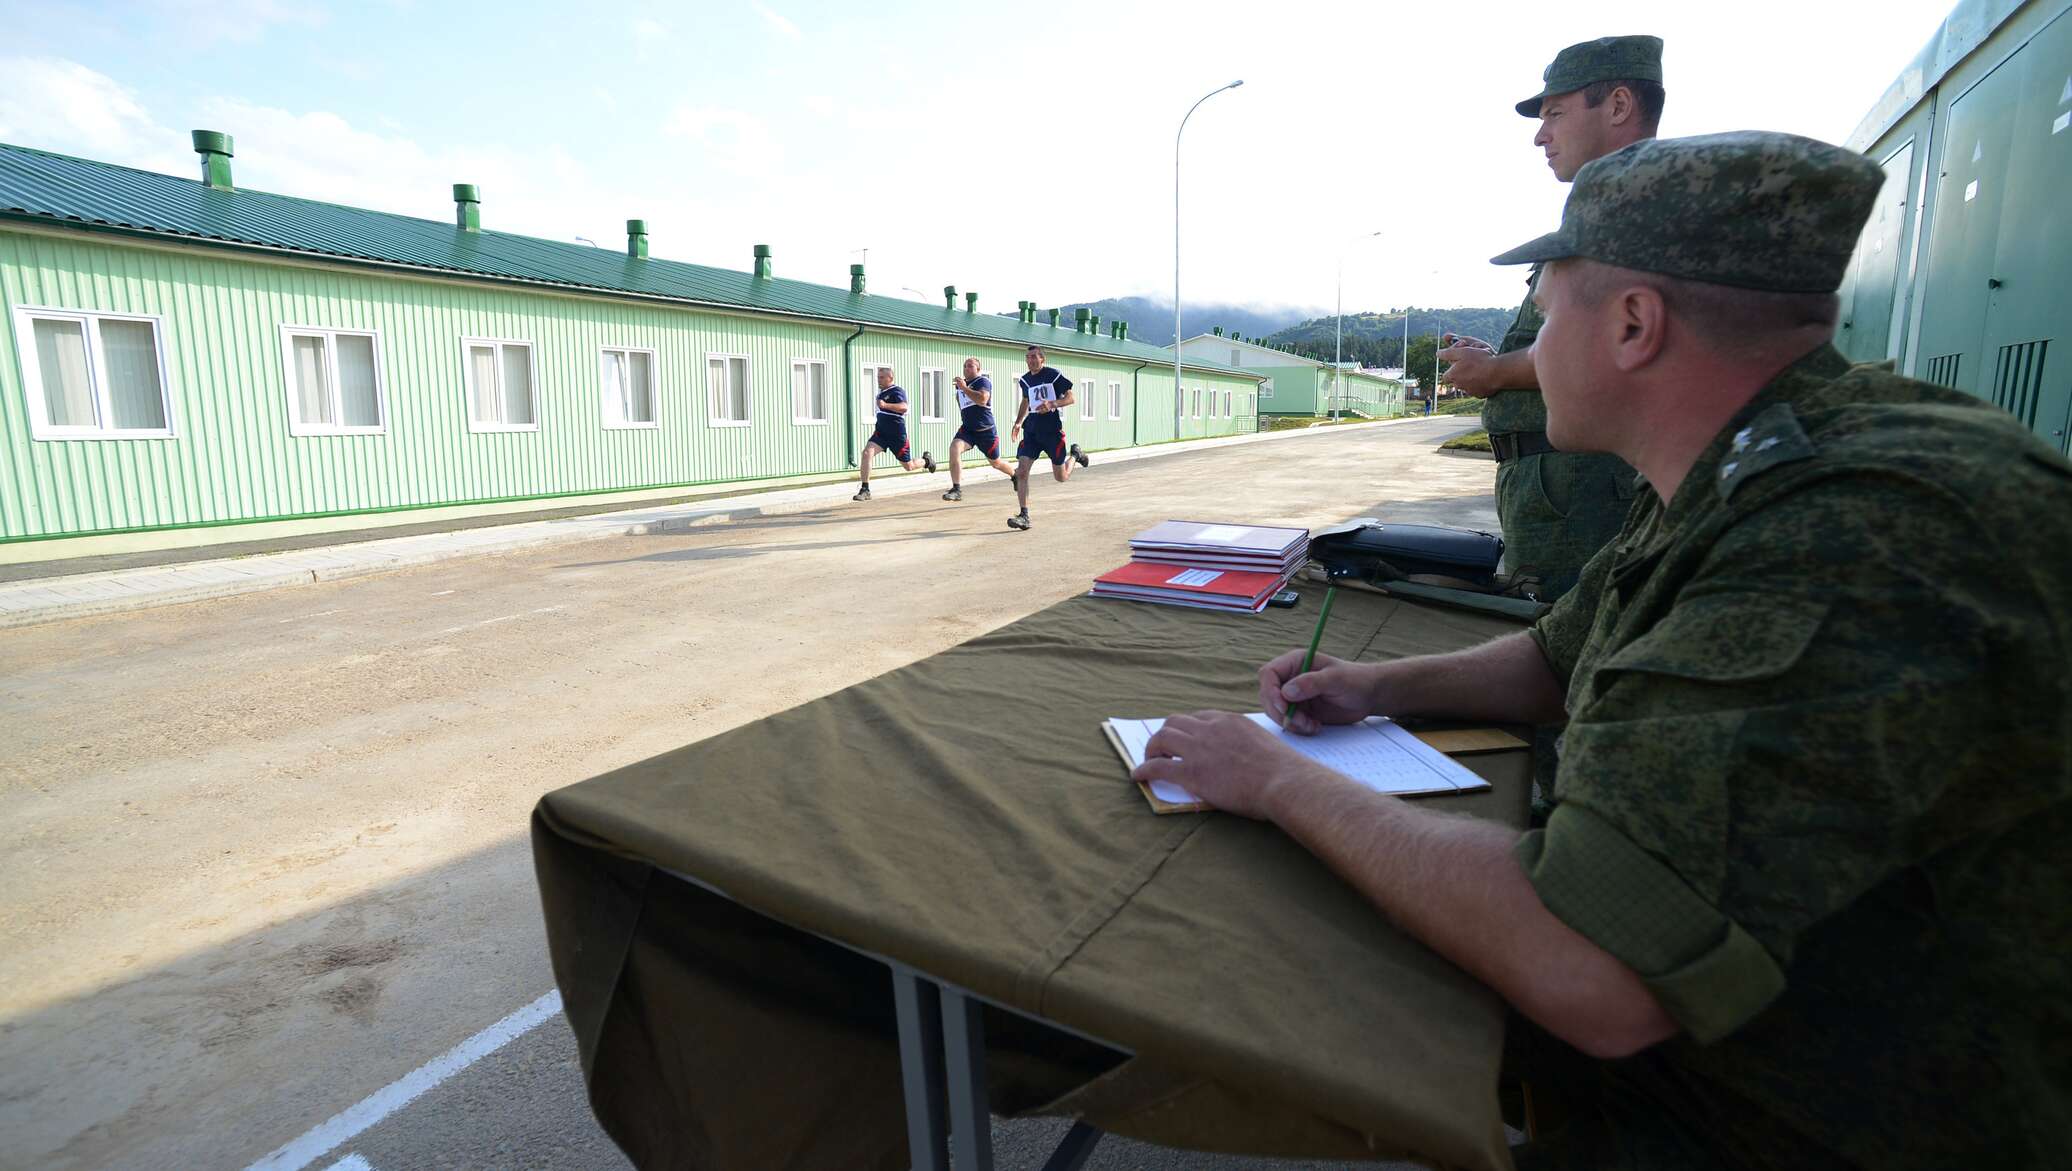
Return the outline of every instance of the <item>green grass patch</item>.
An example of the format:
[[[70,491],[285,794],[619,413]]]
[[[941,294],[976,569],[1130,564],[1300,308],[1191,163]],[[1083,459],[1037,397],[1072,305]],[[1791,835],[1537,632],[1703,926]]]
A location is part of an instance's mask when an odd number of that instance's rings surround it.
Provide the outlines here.
[[[1492,447],[1486,431],[1478,430],[1451,438],[1440,445],[1441,450],[1454,450],[1492,453]]]
[[[1440,400],[1436,411],[1437,415],[1479,415],[1483,406],[1483,400],[1468,396]]]

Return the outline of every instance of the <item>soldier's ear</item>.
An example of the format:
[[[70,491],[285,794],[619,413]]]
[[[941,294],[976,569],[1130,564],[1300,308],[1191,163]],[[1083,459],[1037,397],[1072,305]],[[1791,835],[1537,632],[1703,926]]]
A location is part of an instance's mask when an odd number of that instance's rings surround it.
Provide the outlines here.
[[[1655,361],[1660,355],[1665,343],[1668,324],[1668,307],[1661,291],[1647,284],[1636,284],[1627,287],[1611,298],[1609,327],[1613,333],[1613,358],[1616,368],[1624,372],[1638,371]]]

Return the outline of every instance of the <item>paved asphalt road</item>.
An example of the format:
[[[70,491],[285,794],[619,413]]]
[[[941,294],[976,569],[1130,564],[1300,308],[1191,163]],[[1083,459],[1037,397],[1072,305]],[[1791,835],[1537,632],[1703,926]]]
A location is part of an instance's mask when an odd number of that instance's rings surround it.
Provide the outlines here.
[[[1168,516],[1232,517],[1315,526],[1362,513],[1492,527],[1491,464],[1433,453],[1464,421],[1437,418],[1087,469],[1066,486],[1037,481],[1033,532],[1008,532],[1011,492],[988,472],[957,506],[921,495],[695,530],[442,563],[380,577],[0,632],[0,925],[0,1168],[246,1168],[552,990],[524,830],[540,793],[775,712],[941,650],[1071,595],[1124,558],[1129,533]],[[305,1151],[281,1165],[390,1171],[440,1167],[616,1168],[625,1163],[587,1114],[567,1025],[555,1015],[342,1143]],[[1248,1168],[1288,1165],[1182,1154],[1110,1140],[1091,1166]],[[1028,1166],[1056,1123],[1000,1126],[1001,1166]]]

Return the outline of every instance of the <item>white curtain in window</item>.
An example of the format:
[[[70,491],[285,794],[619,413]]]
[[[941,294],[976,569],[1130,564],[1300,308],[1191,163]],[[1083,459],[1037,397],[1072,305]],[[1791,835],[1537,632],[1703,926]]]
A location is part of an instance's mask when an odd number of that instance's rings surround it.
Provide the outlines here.
[[[501,421],[498,395],[496,346],[470,346],[468,350],[471,391],[471,410],[474,421],[479,425],[492,425]]]
[[[640,352],[628,353],[627,389],[628,393],[626,410],[629,421],[645,424],[654,422],[656,418],[654,402],[651,355]]]
[[[97,421],[89,377],[89,368],[84,325],[77,321],[36,318],[32,327],[47,416],[52,427],[94,427]]]
[[[818,363],[808,365],[812,393],[810,417],[820,421],[829,419],[830,413],[826,366]]]
[[[628,421],[628,410],[624,354],[614,350],[604,350],[601,358],[603,408],[607,424],[621,424]]]
[[[99,323],[114,428],[126,430],[162,430],[166,428],[164,398],[160,380],[154,327],[148,322],[103,319]]]
[[[340,404],[343,426],[377,428],[381,423],[373,339],[367,336],[339,335],[335,339]]]
[[[504,406],[504,423],[513,426],[530,426],[536,423],[531,376],[529,347],[520,345],[499,346],[501,382]]]
[[[291,339],[292,370],[295,381],[293,400],[298,423],[304,426],[332,426],[337,422],[332,413],[332,401],[328,384],[328,367],[324,337],[295,335]]]
[[[748,360],[741,358],[730,358],[727,363],[727,417],[736,421],[746,421],[748,417]]]
[[[709,358],[708,363],[708,412],[711,419],[720,420],[727,418],[726,409],[726,360],[718,358]]]
[[[794,419],[806,419],[815,417],[812,412],[813,404],[811,382],[811,364],[797,363],[791,366],[791,386],[792,412]]]

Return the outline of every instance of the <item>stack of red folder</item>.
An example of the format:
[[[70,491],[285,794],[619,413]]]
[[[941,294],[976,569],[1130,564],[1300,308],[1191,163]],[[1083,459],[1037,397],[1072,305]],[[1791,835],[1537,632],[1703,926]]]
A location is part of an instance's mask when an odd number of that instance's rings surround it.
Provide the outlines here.
[[[1132,538],[1133,562],[1096,578],[1092,595],[1228,611],[1259,612],[1307,560],[1308,536],[1307,530],[1169,520]]]

